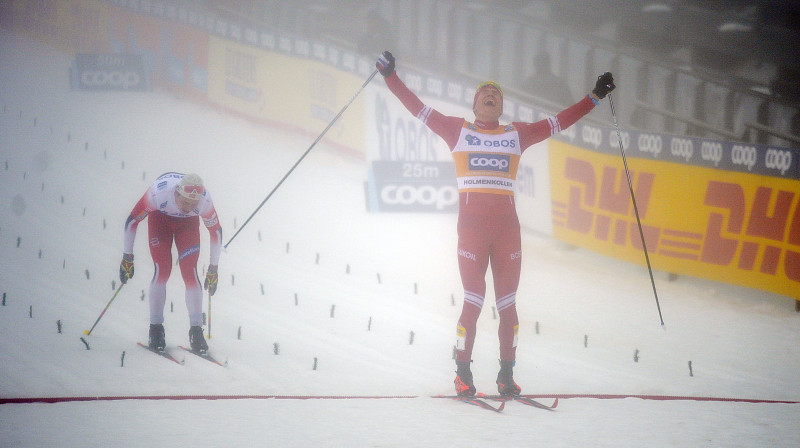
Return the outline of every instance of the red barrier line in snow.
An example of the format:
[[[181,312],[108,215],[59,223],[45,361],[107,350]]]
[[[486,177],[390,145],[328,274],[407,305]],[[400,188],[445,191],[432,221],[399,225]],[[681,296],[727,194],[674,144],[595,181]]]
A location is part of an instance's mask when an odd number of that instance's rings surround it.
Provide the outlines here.
[[[297,400],[316,399],[334,399],[332,400],[341,399],[407,399],[420,398],[420,396],[404,396],[400,395],[396,396],[386,395],[388,396],[339,396],[335,395],[329,396],[300,395],[283,395],[279,396],[274,396],[275,399]]]
[[[104,401],[143,400],[233,400],[246,399],[263,400],[267,399],[286,400],[313,400],[320,399],[324,400],[385,399],[406,399],[421,398],[421,396],[389,395],[358,396],[340,395],[157,395],[155,396],[125,396],[41,397],[0,398],[0,405],[5,404],[58,403],[73,402]],[[737,398],[652,395],[596,394],[538,394],[536,395],[522,395],[531,398],[551,398],[568,399],[572,398],[605,399],[611,400],[633,398],[647,400],[670,401],[736,402],[743,403],[788,404],[798,404],[800,401]]]
[[[551,398],[568,399],[572,398],[605,399],[618,399],[635,398],[645,400],[672,401],[695,401],[718,402],[766,403],[771,404],[796,404],[800,401],[760,399],[735,398],[715,397],[681,396],[659,395],[616,394],[542,394],[540,395],[524,395],[531,398]]]
[[[0,405],[5,404],[59,403],[70,402],[105,401],[144,400],[232,400],[247,399],[262,400],[269,399],[302,400],[324,399],[333,400],[364,399],[403,399],[420,398],[417,396],[368,396],[320,395],[160,395],[148,396],[144,395],[142,396],[88,396],[66,397],[31,397],[9,398],[0,398]]]

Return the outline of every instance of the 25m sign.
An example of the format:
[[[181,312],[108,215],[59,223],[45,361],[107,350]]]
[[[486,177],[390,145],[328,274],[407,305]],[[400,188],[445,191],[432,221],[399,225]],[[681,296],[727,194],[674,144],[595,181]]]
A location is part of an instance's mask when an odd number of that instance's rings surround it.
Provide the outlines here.
[[[370,168],[366,189],[368,210],[375,212],[449,213],[458,212],[459,193],[456,187],[455,170],[452,162],[420,162],[374,161]]]

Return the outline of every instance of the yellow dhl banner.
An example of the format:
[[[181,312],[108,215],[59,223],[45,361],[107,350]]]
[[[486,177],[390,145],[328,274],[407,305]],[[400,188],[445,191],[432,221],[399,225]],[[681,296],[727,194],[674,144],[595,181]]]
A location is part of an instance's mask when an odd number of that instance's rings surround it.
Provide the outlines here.
[[[706,278],[800,298],[800,181],[644,159],[627,159],[649,256],[654,269]],[[551,139],[549,144],[553,231],[556,238],[600,253],[643,265],[645,261],[627,179],[621,157],[594,152]]]
[[[252,118],[276,122],[313,133],[321,132],[358,89],[363,81],[323,63],[268,51],[211,36],[209,40],[208,93],[210,100],[226,108],[246,115]],[[337,121],[325,137],[351,148],[364,148],[364,106],[358,98],[347,110],[347,116]]]

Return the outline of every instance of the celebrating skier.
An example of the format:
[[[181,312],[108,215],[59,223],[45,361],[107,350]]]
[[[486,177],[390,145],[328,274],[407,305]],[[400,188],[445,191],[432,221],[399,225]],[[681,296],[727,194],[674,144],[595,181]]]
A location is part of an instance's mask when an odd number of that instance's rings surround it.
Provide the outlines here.
[[[458,117],[446,116],[426,105],[401,81],[395,71],[395,57],[386,50],[375,63],[390,90],[412,114],[443,139],[450,149],[455,165],[459,192],[458,239],[458,264],[464,291],[464,301],[457,327],[455,390],[459,396],[473,396],[476,392],[470,367],[477,321],[484,302],[486,290],[485,275],[491,262],[496,305],[499,315],[500,370],[496,382],[500,395],[519,395],[522,389],[513,380],[513,368],[515,364],[518,327],[516,296],[521,271],[521,233],[514,200],[515,180],[520,157],[527,148],[569,127],[593,109],[596,104],[615,88],[610,72],[600,75],[592,92],[576,103],[553,117],[533,123],[515,122],[503,126],[498,122],[503,110],[503,90],[492,81],[481,83],[476,89],[473,102],[474,123]]]
[[[189,339],[192,351],[206,353],[208,346],[203,336],[202,319],[203,286],[211,296],[216,292],[218,277],[217,271],[221,248],[222,230],[210,195],[203,185],[202,179],[196,174],[185,174],[169,172],[162,175],[154,181],[134,207],[125,223],[123,256],[120,266],[120,282],[125,283],[134,276],[133,249],[138,224],[147,217],[150,252],[154,263],[155,272],[149,288],[150,321],[149,338],[149,349],[161,351],[165,349],[164,310],[166,299],[166,284],[172,270],[172,245],[174,241],[177,248],[181,273],[186,288],[185,299],[190,321]],[[205,280],[202,287],[196,271],[200,248],[199,221],[201,217],[210,235],[210,261]]]

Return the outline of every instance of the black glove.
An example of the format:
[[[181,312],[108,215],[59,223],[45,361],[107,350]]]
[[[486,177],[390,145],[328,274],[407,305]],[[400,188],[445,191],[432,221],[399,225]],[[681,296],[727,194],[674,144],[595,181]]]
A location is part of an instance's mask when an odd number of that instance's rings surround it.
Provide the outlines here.
[[[217,272],[218,266],[214,265],[210,265],[208,269],[204,284],[204,289],[208,290],[209,296],[213,296],[217,288],[218,280],[218,274]]]
[[[388,51],[384,51],[378,59],[376,63],[376,67],[383,77],[388,77],[394,72],[395,68],[395,59],[393,55]]]
[[[124,253],[120,266],[119,274],[121,283],[124,284],[131,278],[134,276],[134,264],[133,260],[134,258],[133,254],[128,254]]]
[[[616,86],[614,85],[612,73],[606,72],[598,77],[595,87],[591,92],[595,95],[600,99],[605,98],[607,94],[614,90]]]

